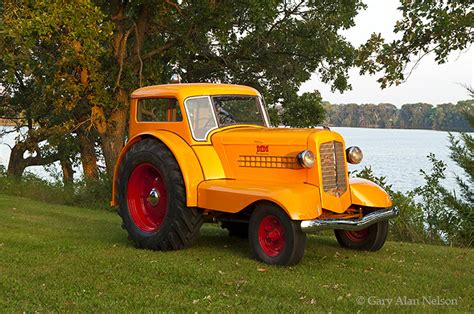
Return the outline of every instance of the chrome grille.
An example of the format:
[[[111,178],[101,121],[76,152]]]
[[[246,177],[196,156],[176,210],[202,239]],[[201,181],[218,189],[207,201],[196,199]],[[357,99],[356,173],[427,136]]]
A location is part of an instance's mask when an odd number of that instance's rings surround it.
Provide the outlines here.
[[[240,155],[238,161],[240,167],[265,168],[278,168],[295,169],[300,168],[296,157],[286,156],[267,156],[245,155]]]
[[[345,172],[344,153],[342,142],[332,141],[321,144],[319,150],[321,162],[322,182],[324,192],[340,197],[347,189],[347,185]]]

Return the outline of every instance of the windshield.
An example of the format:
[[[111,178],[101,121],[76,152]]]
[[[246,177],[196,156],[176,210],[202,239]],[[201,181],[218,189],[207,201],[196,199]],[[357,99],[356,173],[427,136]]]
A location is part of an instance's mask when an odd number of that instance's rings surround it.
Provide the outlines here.
[[[237,124],[250,124],[266,126],[266,122],[263,111],[260,98],[256,96],[234,95],[226,95],[224,96],[203,96],[191,97],[185,100],[185,108],[191,128],[193,138],[200,141],[206,139],[209,132],[219,127]]]
[[[216,114],[219,126],[225,126],[235,124],[248,124],[265,125],[265,120],[263,116],[262,110],[259,97],[251,96],[230,95],[228,96],[215,96],[211,97]]]

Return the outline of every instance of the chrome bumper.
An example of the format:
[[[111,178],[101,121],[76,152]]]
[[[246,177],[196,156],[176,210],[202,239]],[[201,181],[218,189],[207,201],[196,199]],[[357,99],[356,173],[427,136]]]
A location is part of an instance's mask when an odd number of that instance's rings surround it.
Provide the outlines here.
[[[397,217],[399,213],[398,209],[394,207],[390,208],[382,209],[374,211],[359,219],[323,219],[307,220],[301,221],[301,228],[303,232],[308,233],[312,233],[317,232],[322,230],[333,229],[347,230],[351,231],[355,231],[367,228],[369,226],[382,221]]]

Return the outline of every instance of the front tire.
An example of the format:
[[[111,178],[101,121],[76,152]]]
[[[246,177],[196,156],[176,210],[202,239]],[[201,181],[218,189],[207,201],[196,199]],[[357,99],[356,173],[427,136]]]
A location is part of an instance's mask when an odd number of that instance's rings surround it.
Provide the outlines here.
[[[364,229],[357,231],[338,230],[334,230],[337,240],[341,246],[346,248],[358,250],[376,251],[381,249],[385,242],[387,238],[388,232],[388,220],[379,222]]]
[[[177,250],[191,245],[198,236],[203,220],[201,209],[195,208],[186,207],[186,195],[183,178],[178,164],[174,156],[164,144],[154,139],[144,139],[131,147],[125,154],[120,164],[117,183],[119,207],[118,211],[123,221],[122,227],[127,230],[130,239],[135,243],[137,247],[156,250]]]
[[[260,261],[270,264],[279,265],[296,265],[303,257],[306,245],[306,234],[302,232],[299,221],[292,221],[284,211],[278,206],[271,204],[264,204],[257,207],[252,214],[249,223],[249,241],[253,257]]]

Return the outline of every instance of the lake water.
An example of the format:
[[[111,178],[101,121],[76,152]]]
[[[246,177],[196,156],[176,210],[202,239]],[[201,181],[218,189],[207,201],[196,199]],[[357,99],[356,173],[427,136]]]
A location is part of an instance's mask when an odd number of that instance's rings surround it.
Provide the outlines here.
[[[448,132],[425,130],[370,129],[364,128],[331,128],[343,135],[346,141],[346,146],[357,145],[363,150],[364,158],[360,165],[350,165],[349,171],[358,170],[370,165],[377,176],[385,176],[388,182],[397,190],[406,191],[423,184],[423,179],[419,172],[420,169],[429,170],[431,165],[426,156],[431,152],[435,153],[438,159],[445,161],[448,165],[447,181],[443,184],[452,190],[455,186],[455,172],[460,173],[460,169],[455,165],[449,157],[448,140]],[[16,134],[7,134],[0,142],[0,164],[7,166],[10,151],[8,145],[12,145],[15,141]],[[41,167],[31,167],[26,169],[50,180],[51,176]]]
[[[343,135],[347,146],[355,145],[360,146],[364,154],[364,158],[360,165],[349,165],[349,171],[362,169],[365,166],[371,166],[374,172],[378,176],[386,176],[388,184],[392,184],[395,190],[406,191],[421,185],[425,182],[420,173],[420,169],[431,170],[431,164],[427,158],[429,153],[434,153],[438,159],[443,160],[447,165],[446,179],[443,185],[452,190],[455,188],[455,173],[459,174],[463,172],[449,157],[450,152],[448,148],[449,143],[448,136],[448,132],[428,130],[375,129],[361,128],[331,128]]]

